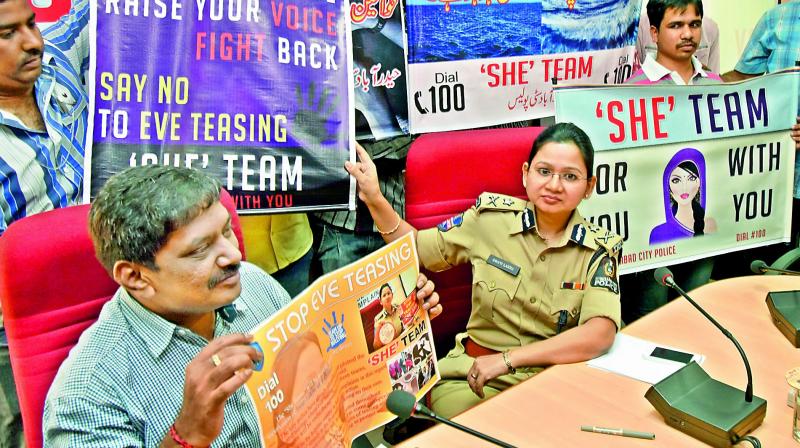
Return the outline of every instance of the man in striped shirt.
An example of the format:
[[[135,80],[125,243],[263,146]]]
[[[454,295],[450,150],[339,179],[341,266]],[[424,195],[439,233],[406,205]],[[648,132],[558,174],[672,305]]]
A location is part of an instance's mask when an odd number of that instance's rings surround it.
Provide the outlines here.
[[[112,299],[104,305],[97,322],[87,329],[62,365],[47,396],[43,418],[44,446],[49,447],[260,447],[260,439],[257,413],[242,385],[251,377],[254,366],[264,358],[250,343],[253,338],[246,334],[292,299],[274,279],[254,265],[242,261],[228,211],[219,202],[220,182],[197,170],[153,165],[126,169],[110,178],[94,200],[89,218],[90,231],[98,258],[121,287]],[[441,312],[432,283],[420,275],[418,295],[433,317]]]
[[[78,203],[82,189],[84,152],[88,114],[88,98],[83,78],[88,65],[88,38],[89,0],[74,0],[71,12],[41,34],[37,26],[35,17],[26,0],[5,0],[0,3],[0,214],[0,236],[10,223],[29,215]]]
[[[88,0],[73,0],[72,11],[42,34],[37,27],[34,14],[26,0],[1,0],[0,5],[0,237],[10,223],[29,215],[74,204],[80,199],[83,176],[84,151],[88,113],[88,97],[83,84],[83,75],[88,66]],[[22,426],[0,309],[0,447],[22,446]]]

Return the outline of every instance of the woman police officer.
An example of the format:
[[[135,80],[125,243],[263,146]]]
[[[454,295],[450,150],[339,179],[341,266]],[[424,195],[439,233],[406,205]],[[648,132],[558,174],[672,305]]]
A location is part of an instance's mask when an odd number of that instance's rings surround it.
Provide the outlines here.
[[[472,308],[466,331],[456,336],[456,347],[438,363],[443,379],[432,391],[431,402],[434,411],[445,417],[451,417],[506,388],[530,377],[549,365],[585,361],[605,352],[611,345],[620,323],[620,305],[617,273],[618,257],[622,244],[621,238],[584,220],[575,208],[591,194],[597,180],[592,174],[593,148],[587,135],[572,123],[561,123],[546,129],[535,140],[527,162],[522,164],[522,181],[529,200],[485,192],[479,197],[475,206],[432,229],[418,231],[398,216],[380,192],[375,167],[364,150],[358,147],[359,163],[346,163],[345,169],[358,181],[359,197],[367,205],[378,228],[387,242],[414,230],[422,264],[429,270],[441,271],[462,263],[471,263],[473,275]]]

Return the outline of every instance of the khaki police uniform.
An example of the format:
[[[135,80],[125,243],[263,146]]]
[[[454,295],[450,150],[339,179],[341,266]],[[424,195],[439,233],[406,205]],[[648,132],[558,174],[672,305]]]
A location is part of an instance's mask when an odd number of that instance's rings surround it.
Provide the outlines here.
[[[473,276],[472,295],[472,309],[466,332],[457,335],[456,346],[439,364],[443,380],[432,391],[432,405],[436,412],[448,418],[478,403],[480,399],[469,388],[465,378],[475,359],[465,353],[464,342],[467,337],[484,348],[500,352],[544,340],[596,317],[606,317],[620,327],[620,305],[617,268],[622,238],[583,219],[577,210],[572,215],[560,240],[552,248],[537,234],[533,204],[514,197],[484,192],[471,209],[442,223],[436,228],[420,231],[416,237],[421,262],[427,269],[439,272],[460,264],[471,263]],[[517,373],[503,375],[487,383],[484,391],[487,398],[541,371],[540,367],[517,368]]]

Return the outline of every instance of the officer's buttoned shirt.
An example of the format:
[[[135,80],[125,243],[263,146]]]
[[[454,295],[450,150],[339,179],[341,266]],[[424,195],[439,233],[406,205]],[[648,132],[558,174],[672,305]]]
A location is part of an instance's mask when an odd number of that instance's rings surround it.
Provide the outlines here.
[[[521,346],[546,339],[595,317],[606,317],[620,327],[620,305],[617,269],[617,257],[622,245],[622,238],[584,220],[576,210],[572,215],[560,240],[551,247],[536,233],[534,205],[521,199],[484,192],[476,206],[436,227],[418,232],[417,241],[421,262],[428,270],[441,271],[460,264],[471,263],[473,275],[472,294],[472,309],[467,328],[470,338],[482,346],[499,351]]]

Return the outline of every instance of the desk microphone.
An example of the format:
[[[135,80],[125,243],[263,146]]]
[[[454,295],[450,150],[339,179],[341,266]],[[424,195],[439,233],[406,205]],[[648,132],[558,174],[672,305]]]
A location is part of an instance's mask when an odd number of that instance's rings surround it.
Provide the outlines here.
[[[772,272],[780,274],[797,276],[800,275],[800,272],[788,270],[773,268],[769,267],[764,261],[760,260],[755,260],[750,264],[750,268],[752,272],[758,274],[762,274],[768,272]]]
[[[411,417],[427,419],[453,427],[486,441],[505,448],[515,448],[514,446],[447,419],[439,416],[423,405],[416,402],[415,396],[403,390],[395,390],[388,394],[386,402],[387,409],[392,413],[404,419]]]
[[[753,396],[752,372],[747,358],[741,346],[729,331],[724,328],[701,307],[675,282],[669,269],[662,267],[655,270],[656,281],[675,290],[720,330],[736,347],[744,362],[748,380],[745,392],[711,378],[697,363],[691,362],[663,380],[650,387],[645,396],[669,425],[714,446],[730,446],[738,441],[746,434],[759,426],[766,415],[766,400]]]

